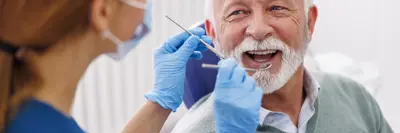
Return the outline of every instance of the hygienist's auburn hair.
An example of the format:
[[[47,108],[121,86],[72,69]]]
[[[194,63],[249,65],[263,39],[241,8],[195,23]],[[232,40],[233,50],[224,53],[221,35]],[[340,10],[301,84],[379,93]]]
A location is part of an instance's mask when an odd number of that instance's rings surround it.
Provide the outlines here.
[[[24,47],[33,50],[42,50],[56,43],[65,37],[68,36],[83,32],[84,30],[88,29],[89,24],[91,0],[0,0],[0,39],[10,42],[17,47]],[[28,98],[35,92],[37,87],[29,89],[22,89],[25,85],[41,86],[41,80],[39,76],[35,74],[35,69],[25,63],[23,59],[15,58],[15,56],[0,50],[0,133],[3,133],[8,121],[12,119],[12,115],[16,113],[20,104]],[[11,88],[15,89],[12,95],[11,93]]]

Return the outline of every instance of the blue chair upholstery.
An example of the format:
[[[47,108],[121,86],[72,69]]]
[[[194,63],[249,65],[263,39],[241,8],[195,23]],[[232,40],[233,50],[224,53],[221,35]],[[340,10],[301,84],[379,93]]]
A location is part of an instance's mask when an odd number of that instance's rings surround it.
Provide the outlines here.
[[[185,87],[183,99],[185,104],[188,109],[195,103],[204,96],[210,93],[214,90],[214,88],[216,77],[218,71],[215,69],[205,69],[200,66],[204,63],[211,64],[217,64],[220,59],[213,53],[210,51],[206,51],[202,53],[203,55],[203,59],[201,60],[196,60],[192,59],[188,61],[186,69],[186,72]],[[197,27],[201,27],[204,28],[204,24],[202,24]]]

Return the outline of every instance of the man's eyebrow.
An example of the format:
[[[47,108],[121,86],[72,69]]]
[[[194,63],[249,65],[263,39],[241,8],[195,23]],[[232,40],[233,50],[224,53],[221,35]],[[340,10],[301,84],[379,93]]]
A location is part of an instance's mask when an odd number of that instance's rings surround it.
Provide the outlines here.
[[[239,3],[244,3],[245,0],[224,0],[223,5],[223,13],[227,12],[227,10],[229,10],[231,6]]]
[[[273,2],[278,1],[282,2],[291,6],[295,5],[297,3],[293,0],[261,0],[259,1],[264,1]]]

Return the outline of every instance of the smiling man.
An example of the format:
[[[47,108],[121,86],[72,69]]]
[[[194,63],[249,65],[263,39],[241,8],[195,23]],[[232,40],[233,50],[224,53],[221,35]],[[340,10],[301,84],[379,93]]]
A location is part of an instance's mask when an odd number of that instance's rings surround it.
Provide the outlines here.
[[[375,100],[361,85],[349,79],[328,74],[314,73],[307,71],[303,64],[305,54],[313,33],[318,14],[317,8],[311,0],[206,0],[206,14],[208,19],[205,23],[207,34],[213,38],[215,46],[228,57],[233,57],[244,67],[256,69],[266,62],[272,63],[272,67],[267,70],[261,70],[247,73],[254,77],[258,85],[264,92],[259,118],[259,126],[257,130],[261,132],[319,133],[389,133],[393,132],[383,116]],[[204,133],[215,132],[215,125],[213,113],[213,94],[204,97],[194,105],[176,126],[173,132],[194,133]]]

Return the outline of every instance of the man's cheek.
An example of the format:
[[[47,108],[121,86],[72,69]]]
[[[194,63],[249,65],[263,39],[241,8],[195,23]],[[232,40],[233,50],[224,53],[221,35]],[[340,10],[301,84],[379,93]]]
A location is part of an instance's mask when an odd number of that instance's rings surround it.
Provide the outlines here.
[[[234,48],[232,41],[233,40],[226,36],[222,37],[221,35],[221,38],[219,42],[220,47],[223,51],[227,52],[231,52]]]
[[[302,33],[293,28],[293,26],[281,26],[276,28],[276,31],[278,38],[282,40],[285,44],[289,45],[288,47],[295,49],[298,49],[300,47],[299,44],[300,42],[301,44],[301,39]]]
[[[231,51],[232,51],[238,46],[241,44],[243,36],[236,34],[228,34],[226,37],[225,42],[226,43],[222,45],[226,46],[226,50]],[[232,31],[231,33],[233,33]]]

